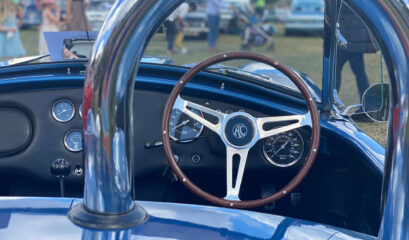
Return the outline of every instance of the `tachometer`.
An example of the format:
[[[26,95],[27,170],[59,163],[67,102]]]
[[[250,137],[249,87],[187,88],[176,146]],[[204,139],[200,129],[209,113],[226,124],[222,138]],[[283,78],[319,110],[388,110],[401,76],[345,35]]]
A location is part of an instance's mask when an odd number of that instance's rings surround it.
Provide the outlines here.
[[[282,167],[286,167],[291,166],[295,164],[299,161],[302,156],[304,152],[304,143],[301,134],[295,130],[290,131],[286,132],[275,135],[265,139],[263,142],[263,153],[266,159],[272,164],[276,166]]]
[[[194,138],[199,137],[203,129],[203,125],[187,115],[177,109],[173,109],[170,117],[169,128],[169,135],[172,139],[177,140],[183,142],[191,142]],[[198,115],[203,117],[203,113],[197,110],[192,109],[193,112]]]

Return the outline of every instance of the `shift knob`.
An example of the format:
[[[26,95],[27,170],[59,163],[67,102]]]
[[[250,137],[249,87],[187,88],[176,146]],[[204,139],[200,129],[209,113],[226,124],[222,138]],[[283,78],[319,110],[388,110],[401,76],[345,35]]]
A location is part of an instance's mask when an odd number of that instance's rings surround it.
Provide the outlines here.
[[[63,158],[59,158],[55,160],[54,160],[50,168],[51,173],[58,178],[64,177],[68,176],[71,170],[70,164]]]
[[[65,177],[69,175],[71,169],[70,164],[66,160],[62,158],[57,158],[59,159],[54,160],[50,168],[51,173],[58,179],[60,188],[60,196],[63,197],[65,196],[64,181]]]

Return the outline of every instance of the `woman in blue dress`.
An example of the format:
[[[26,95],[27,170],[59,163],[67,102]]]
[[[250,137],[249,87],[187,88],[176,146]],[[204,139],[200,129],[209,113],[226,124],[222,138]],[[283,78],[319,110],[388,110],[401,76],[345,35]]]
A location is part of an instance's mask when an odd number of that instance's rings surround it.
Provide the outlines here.
[[[12,58],[21,57],[25,55],[26,53],[22,45],[18,29],[16,18],[16,6],[9,0],[0,0],[0,59],[3,58],[7,59]]]

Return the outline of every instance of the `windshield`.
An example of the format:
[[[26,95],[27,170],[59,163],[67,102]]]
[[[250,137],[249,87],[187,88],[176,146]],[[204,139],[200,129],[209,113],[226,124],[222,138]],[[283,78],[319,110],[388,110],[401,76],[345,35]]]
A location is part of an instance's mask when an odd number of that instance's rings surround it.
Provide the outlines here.
[[[334,97],[338,106],[346,115],[350,115],[360,128],[382,145],[386,145],[387,127],[387,114],[389,99],[389,87],[388,89],[389,76],[383,55],[378,43],[371,30],[360,17],[345,1],[341,1],[338,7],[337,25],[336,34],[337,44],[335,84]],[[377,89],[383,89],[376,91],[377,95],[372,93]]]
[[[239,1],[225,0],[202,0],[198,1],[187,1],[178,8],[166,19],[148,44],[143,61],[159,64],[168,64],[177,66],[188,67],[220,53],[238,51],[249,51],[263,54],[289,66],[299,73],[319,98],[321,94],[322,76],[323,42],[322,36],[323,28],[323,15],[312,19],[307,13],[304,17],[296,19],[288,14],[275,15],[276,8],[281,12],[288,12],[292,5],[288,2],[283,8],[283,3],[278,4],[274,1],[257,1],[243,0]],[[84,1],[62,0],[46,0],[38,1],[22,0],[16,4],[17,0],[0,0],[8,3],[0,15],[1,24],[0,41],[7,41],[9,47],[0,49],[0,65],[6,66],[11,64],[10,59],[29,56],[46,55],[50,53],[49,57],[22,62],[27,64],[39,62],[56,61],[71,61],[86,60],[90,52],[85,50],[85,46],[93,46],[83,39],[75,39],[67,34],[64,39],[48,33],[52,32],[90,31],[80,36],[96,36],[113,4],[112,0]],[[221,64],[226,66],[238,68],[251,73],[268,76],[271,83],[277,83],[297,91],[288,79],[284,77],[273,68],[263,65],[254,66],[244,61],[235,61]],[[319,1],[319,6],[323,8],[323,3]],[[304,1],[295,1],[303,5]],[[56,54],[63,57],[56,58]]]

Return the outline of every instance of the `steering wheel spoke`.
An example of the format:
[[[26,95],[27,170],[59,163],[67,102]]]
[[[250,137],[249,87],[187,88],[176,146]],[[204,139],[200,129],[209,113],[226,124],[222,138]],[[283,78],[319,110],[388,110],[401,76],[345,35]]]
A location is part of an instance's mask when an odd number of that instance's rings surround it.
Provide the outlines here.
[[[226,153],[227,167],[226,165],[227,172],[226,177],[227,175],[227,193],[224,199],[232,201],[240,201],[239,194],[242,181],[244,175],[244,171],[247,159],[249,149],[236,149],[228,146],[226,147],[227,155]],[[234,176],[233,172],[234,170],[234,166],[233,162],[235,157],[239,158],[239,164],[236,176],[236,180],[234,184],[233,182]]]
[[[183,99],[179,96],[178,96],[175,102],[174,107],[174,108],[179,110],[186,114],[190,117],[199,122],[211,130],[219,134],[220,133],[221,125],[225,117],[225,114],[209,108],[203,106]],[[193,112],[191,109],[195,109],[208,114],[218,119],[218,123],[214,124],[207,120],[203,117]]]
[[[310,112],[307,113],[303,115],[278,116],[280,117],[269,117],[259,118],[256,120],[259,133],[260,139],[266,138],[284,132],[288,131],[305,126],[312,126],[311,117]],[[292,122],[287,125],[282,126],[268,130],[264,130],[264,125],[270,123],[279,123],[282,122]]]

